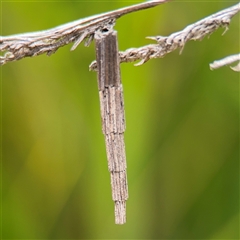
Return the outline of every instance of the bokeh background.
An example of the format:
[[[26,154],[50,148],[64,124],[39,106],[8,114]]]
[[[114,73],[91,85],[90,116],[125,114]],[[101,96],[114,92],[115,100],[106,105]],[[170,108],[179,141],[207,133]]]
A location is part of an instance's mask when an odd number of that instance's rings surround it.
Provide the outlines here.
[[[103,135],[101,131],[100,112],[97,86],[96,73],[88,71],[88,66],[95,57],[94,42],[88,49],[81,44],[74,52],[70,51],[71,44],[61,48],[49,58],[45,55],[9,63],[1,67],[2,97],[2,239],[239,239],[239,74],[226,67],[212,72],[209,68],[209,63],[239,51],[239,14],[233,18],[228,32],[222,36],[223,28],[199,42],[189,42],[180,56],[178,50],[161,59],[152,60],[142,66],[136,67],[131,63],[121,65],[121,70],[124,93],[127,129],[125,133],[126,152],[128,168],[129,198],[127,202],[127,223],[121,227],[114,224],[114,205],[111,199],[110,178],[107,168],[107,162]],[[125,16],[118,20],[115,28],[118,32],[120,50],[141,46],[151,43],[145,36],[167,35],[180,30],[189,24],[236,3],[237,1],[174,1],[167,4]],[[132,1],[12,1],[4,0],[1,4],[1,35],[6,35],[47,29],[71,21],[137,3]]]

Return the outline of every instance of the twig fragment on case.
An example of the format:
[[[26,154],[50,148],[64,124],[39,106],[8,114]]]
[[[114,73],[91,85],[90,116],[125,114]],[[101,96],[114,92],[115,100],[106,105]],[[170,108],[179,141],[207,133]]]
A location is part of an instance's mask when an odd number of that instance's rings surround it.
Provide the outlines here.
[[[115,207],[115,224],[124,224],[126,221],[126,201],[128,197],[127,175],[126,170],[126,159],[124,139],[125,123],[123,92],[120,73],[120,66],[118,52],[117,32],[107,28],[103,31],[99,31],[95,33],[96,55],[98,70],[97,74],[98,76],[98,84],[100,104],[102,127],[102,131],[105,137],[106,148],[108,164],[108,169],[110,173],[112,193],[112,197]]]

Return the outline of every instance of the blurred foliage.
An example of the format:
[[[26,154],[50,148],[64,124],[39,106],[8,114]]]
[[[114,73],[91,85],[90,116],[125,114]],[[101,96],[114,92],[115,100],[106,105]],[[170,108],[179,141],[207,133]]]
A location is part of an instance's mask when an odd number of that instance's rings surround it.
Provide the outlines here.
[[[114,206],[111,199],[110,178],[107,167],[104,139],[101,129],[96,73],[88,71],[88,65],[95,58],[94,43],[87,49],[82,44],[73,52],[69,52],[71,45],[60,49],[52,57],[42,56],[27,58],[1,67],[2,87],[2,233],[3,239],[239,239],[239,75],[226,67],[215,71],[210,71],[209,62],[239,52],[239,15],[232,19],[229,31],[222,36],[223,28],[200,42],[191,42],[186,45],[182,55],[177,51],[168,55],[163,59],[152,60],[142,66],[134,67],[132,63],[121,65],[122,78],[124,89],[127,129],[125,134],[130,198],[127,203],[127,224],[118,227],[114,223]],[[189,24],[234,4],[223,1],[202,2],[198,1],[174,1],[164,5],[125,16],[118,20],[115,28],[118,32],[120,50],[144,45],[149,43],[145,36],[167,35],[180,30]],[[131,1],[5,1],[1,3],[1,35],[6,35],[47,29],[74,20],[136,3]]]

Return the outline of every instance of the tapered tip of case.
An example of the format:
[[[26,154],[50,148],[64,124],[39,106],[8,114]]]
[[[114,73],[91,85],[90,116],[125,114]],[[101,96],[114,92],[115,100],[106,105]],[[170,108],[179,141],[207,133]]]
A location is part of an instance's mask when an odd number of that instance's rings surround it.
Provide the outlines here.
[[[124,201],[115,201],[115,223],[121,225],[125,223],[126,223],[126,202]]]

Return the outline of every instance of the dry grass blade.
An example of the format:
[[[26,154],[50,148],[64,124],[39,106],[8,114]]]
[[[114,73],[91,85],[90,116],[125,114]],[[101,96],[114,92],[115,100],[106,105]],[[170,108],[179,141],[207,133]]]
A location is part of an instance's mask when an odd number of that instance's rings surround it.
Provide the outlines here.
[[[168,36],[164,36],[148,37],[150,39],[157,41],[157,44],[152,44],[148,45],[138,48],[134,48],[128,49],[123,52],[119,52],[120,62],[128,62],[141,61],[134,65],[140,65],[146,62],[151,59],[156,58],[163,58],[167,54],[179,48],[181,49],[180,53],[181,53],[186,43],[191,40],[200,40],[209,35],[219,28],[224,26],[227,30],[232,17],[237,14],[240,10],[240,3],[209,16],[197,22],[187,26],[187,27],[180,31],[172,34]],[[96,60],[90,64],[90,70],[97,70]]]
[[[0,36],[0,51],[4,53],[4,55],[0,57],[0,65],[6,64],[7,62],[14,61],[21,59],[25,57],[31,57],[46,53],[50,55],[56,52],[58,48],[70,43],[75,42],[72,48],[73,51],[84,39],[88,39],[92,40],[95,32],[100,29],[102,29],[109,25],[114,25],[116,19],[124,15],[137,11],[153,7],[168,1],[169,0],[155,0],[134,5],[105,13],[93,16],[78,20],[47,30],[43,31],[20,34],[8,36]],[[89,45],[91,41],[86,44]]]
[[[233,55],[232,55],[224,58],[220,60],[217,60],[210,64],[210,69],[213,70],[224,66],[229,65],[235,62],[237,62],[239,63],[235,66],[230,68],[234,71],[240,72],[240,53],[237,54]]]

